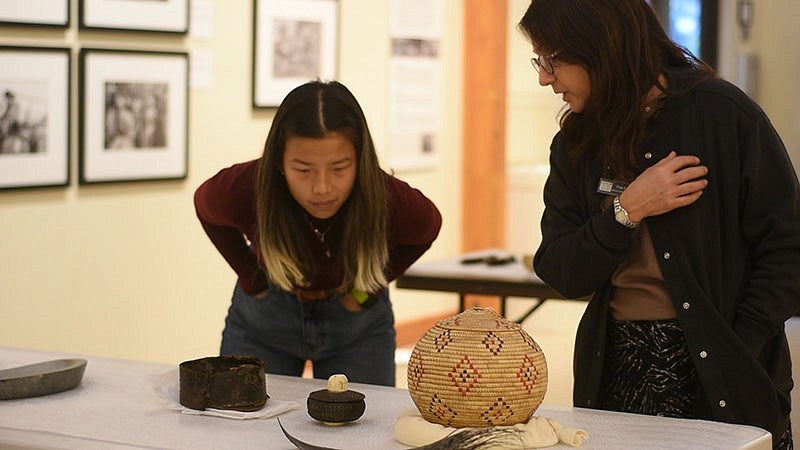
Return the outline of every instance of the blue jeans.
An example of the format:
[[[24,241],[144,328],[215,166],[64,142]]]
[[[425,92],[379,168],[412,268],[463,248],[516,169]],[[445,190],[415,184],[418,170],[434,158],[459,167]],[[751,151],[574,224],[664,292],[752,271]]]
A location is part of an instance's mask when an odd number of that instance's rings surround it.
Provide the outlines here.
[[[265,298],[256,299],[243,291],[237,283],[227,317],[220,351],[221,355],[243,355],[260,357],[265,361],[267,373],[296,376],[301,376],[307,360],[312,360],[314,378],[326,379],[333,374],[345,374],[351,382],[395,386],[395,363],[396,337],[393,314],[387,288],[372,305],[357,312],[350,312],[342,305],[339,294],[320,301],[301,303],[296,296],[275,286],[271,286]]]

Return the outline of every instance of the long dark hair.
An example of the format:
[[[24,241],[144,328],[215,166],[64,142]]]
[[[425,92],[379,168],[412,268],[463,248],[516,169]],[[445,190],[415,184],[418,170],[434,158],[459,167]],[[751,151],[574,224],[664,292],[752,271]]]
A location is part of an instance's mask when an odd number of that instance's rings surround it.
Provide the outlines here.
[[[655,12],[644,0],[532,0],[518,27],[526,37],[540,49],[559,52],[556,60],[583,66],[590,76],[591,92],[584,110],[580,114],[565,110],[560,120],[562,135],[577,159],[588,151],[600,151],[605,165],[620,178],[631,180],[639,171],[636,154],[646,132],[647,118],[643,110],[643,101],[652,87],[657,86],[666,96],[675,95],[690,89],[701,82],[716,77],[713,69],[670,39]],[[666,87],[659,82],[659,76],[663,74],[668,78],[675,73],[681,73],[688,82]]]
[[[345,135],[352,141],[357,153],[357,174],[355,184],[349,198],[342,208],[347,217],[339,220],[343,227],[339,244],[340,262],[344,274],[339,290],[344,291],[354,287],[369,293],[387,285],[384,269],[388,259],[386,218],[388,213],[385,171],[380,168],[374,145],[363,110],[354,96],[344,85],[335,81],[312,81],[295,88],[284,98],[273,120],[259,165],[256,183],[256,207],[261,254],[271,280],[286,290],[306,284],[314,269],[314,264],[308,246],[297,240],[297,231],[302,225],[302,215],[292,214],[299,206],[292,196],[282,172],[283,157],[288,137],[324,138],[335,132]]]

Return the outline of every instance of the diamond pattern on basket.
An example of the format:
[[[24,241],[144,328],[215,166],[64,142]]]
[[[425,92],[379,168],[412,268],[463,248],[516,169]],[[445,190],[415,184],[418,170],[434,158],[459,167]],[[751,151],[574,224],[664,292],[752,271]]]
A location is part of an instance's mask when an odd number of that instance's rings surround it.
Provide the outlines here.
[[[525,388],[528,394],[531,394],[534,390],[536,386],[539,373],[535,363],[526,355],[524,355],[522,362],[517,372],[517,377]]]
[[[482,342],[489,352],[496,356],[499,354],[503,347],[504,342],[502,338],[493,332],[488,332],[482,341]]]
[[[466,396],[477,384],[482,375],[475,367],[468,356],[464,356],[452,370],[449,375],[457,390],[462,396]]]
[[[451,408],[435,394],[434,394],[428,407],[429,412],[440,420],[439,424],[443,424],[446,426],[451,426],[458,413]]]
[[[442,352],[452,341],[450,330],[446,330],[436,337],[434,344],[437,352]]]
[[[510,405],[501,397],[498,397],[496,401],[484,411],[481,413],[481,417],[486,421],[488,425],[504,424],[508,422],[513,415],[514,417],[514,412]]]
[[[421,355],[418,349],[414,349],[409,359],[408,368],[408,384],[414,389],[419,389],[421,380],[425,373],[425,366]]]

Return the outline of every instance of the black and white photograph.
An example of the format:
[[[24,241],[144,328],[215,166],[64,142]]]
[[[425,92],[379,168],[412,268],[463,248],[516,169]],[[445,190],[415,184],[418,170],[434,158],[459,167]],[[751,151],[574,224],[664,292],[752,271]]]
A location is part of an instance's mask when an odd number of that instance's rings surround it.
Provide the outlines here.
[[[5,47],[0,47],[0,97],[0,189],[24,187],[56,186],[67,185],[69,177],[68,165],[69,159],[69,76],[70,58],[68,49],[25,47]]]
[[[305,82],[315,79],[334,79],[337,74],[338,40],[337,36],[338,24],[338,2],[334,0],[254,0],[253,49],[253,108],[273,108],[278,106],[280,102],[291,89]]]
[[[84,184],[121,181],[180,179],[185,177],[188,152],[188,53],[170,52],[94,49],[81,49],[79,91],[81,96],[80,161],[80,182]]]
[[[97,29],[120,30],[154,32],[184,34],[188,33],[189,23],[189,0],[79,0],[79,23],[81,29]]]
[[[2,96],[0,100],[0,154],[47,153],[47,108],[46,83],[38,82],[23,83],[23,82],[16,83],[12,81],[2,88]]]
[[[2,0],[0,3],[0,25],[14,25],[48,27],[63,28],[70,26],[70,0]]]
[[[318,77],[321,73],[321,66],[322,24],[318,22],[287,20],[276,20],[274,24],[273,75],[276,79],[297,77],[310,78]]]
[[[167,144],[166,130],[168,126],[167,110],[169,87],[168,83],[142,83],[108,82],[105,87],[106,104],[105,119],[105,133],[104,146],[105,150],[122,149],[167,149]]]

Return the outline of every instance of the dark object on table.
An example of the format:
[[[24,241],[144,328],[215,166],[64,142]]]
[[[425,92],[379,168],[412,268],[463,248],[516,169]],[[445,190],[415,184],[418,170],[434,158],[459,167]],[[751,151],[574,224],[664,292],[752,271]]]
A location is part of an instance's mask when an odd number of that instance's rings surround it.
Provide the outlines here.
[[[339,450],[334,448],[326,447],[319,446],[307,443],[300,440],[291,435],[283,426],[279,418],[277,418],[280,427],[287,439],[299,449],[302,450]]]
[[[327,424],[340,424],[357,420],[365,411],[365,398],[364,394],[356,391],[348,390],[348,382],[346,376],[339,374],[329,377],[327,389],[315,391],[310,393],[307,400],[308,415]]]
[[[0,400],[34,397],[48,395],[65,391],[72,389],[79,385],[82,379],[87,363],[86,359],[60,359],[8,369],[0,370]]]
[[[415,447],[411,450],[471,450],[496,449],[500,448],[507,449],[520,449],[524,448],[524,442],[521,436],[522,432],[514,428],[490,427],[484,428],[466,429],[455,432],[437,441],[427,445],[419,447]]]
[[[503,257],[495,255],[491,255],[483,257],[477,257],[465,258],[461,260],[461,264],[472,264],[485,263],[486,265],[493,266],[504,265],[512,263],[517,259],[513,256],[505,256]]]
[[[475,450],[505,448],[522,448],[523,444],[520,430],[510,428],[488,427],[490,428],[471,429],[455,432],[433,443],[419,447],[415,447],[410,450]],[[339,450],[335,448],[319,446],[305,442],[291,435],[284,427],[278,417],[277,420],[280,427],[287,439],[300,450]]]
[[[208,357],[181,363],[179,367],[180,381],[180,404],[189,408],[197,410],[204,410],[208,408],[242,411],[256,411],[263,407],[269,397],[266,392],[265,363],[261,358],[234,355],[231,356]]]

